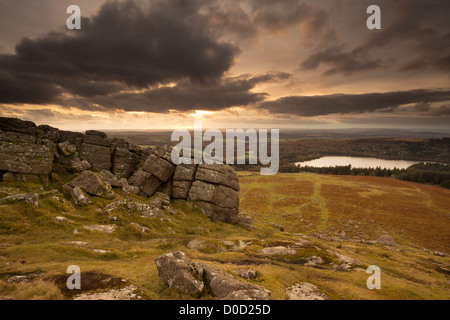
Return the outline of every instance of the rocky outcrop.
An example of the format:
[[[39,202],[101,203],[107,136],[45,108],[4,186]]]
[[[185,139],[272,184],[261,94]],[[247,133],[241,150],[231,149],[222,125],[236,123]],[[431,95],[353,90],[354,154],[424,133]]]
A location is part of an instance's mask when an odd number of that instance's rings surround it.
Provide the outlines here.
[[[6,142],[2,141],[0,144],[0,170],[11,172],[24,174],[43,175],[49,174],[52,170],[53,158],[53,146],[44,142],[41,144],[17,143]]]
[[[14,173],[36,175],[46,175],[50,173],[52,169],[55,145],[52,141],[40,138],[41,133],[34,123],[17,119],[7,118],[0,118],[0,170]]]
[[[375,241],[380,244],[390,246],[394,246],[396,244],[394,239],[388,235],[380,235]]]
[[[160,279],[171,289],[176,289],[188,294],[195,296],[201,295],[204,289],[203,274],[203,270],[202,266],[192,261],[187,255],[182,252],[174,252],[165,254],[154,260],[157,267]]]
[[[125,211],[130,213],[133,212],[138,213],[142,217],[147,218],[151,218],[159,216],[164,217],[164,209],[172,214],[173,214],[173,209],[171,209],[169,205],[170,201],[166,199],[167,195],[161,193],[157,193],[152,201],[148,204],[143,204],[136,202],[131,199],[123,199],[109,204],[104,208],[103,212],[107,214],[111,214],[117,211]]]
[[[239,276],[245,279],[253,279],[258,277],[258,275],[257,271],[250,269],[239,269],[235,271]]]
[[[267,247],[260,250],[259,249],[259,253],[266,256],[279,255],[292,255],[296,254],[297,251],[294,249],[289,248],[282,246],[277,246],[275,247]]]
[[[238,224],[251,229],[251,220],[239,215],[239,181],[234,171],[229,165],[209,164],[187,164],[175,165],[171,158],[171,147],[164,146],[142,149],[122,139],[109,139],[105,133],[91,129],[83,133],[60,130],[47,125],[36,126],[33,122],[10,118],[0,118],[0,177],[2,181],[48,183],[49,177],[57,179],[57,175],[52,172],[54,168],[60,168],[70,173],[81,173],[64,187],[64,191],[72,196],[76,205],[86,205],[90,203],[89,195],[111,199],[115,196],[112,188],[122,188],[124,193],[138,193],[149,197],[160,191],[173,198],[194,201],[204,214],[212,220]]]
[[[330,298],[319,290],[314,284],[308,283],[302,282],[304,283],[298,283],[286,289],[286,293],[288,294],[290,300],[329,300]]]
[[[72,171],[82,171],[91,168],[99,170],[103,169],[111,172],[116,175],[118,179],[127,178],[136,170],[140,158],[141,152],[140,148],[129,143],[122,139],[109,139],[104,132],[93,130],[89,130],[84,133],[65,131],[47,126],[39,126],[38,128],[42,131],[43,137],[58,144],[58,148],[59,154],[56,155],[56,161],[66,166]]]
[[[189,165],[183,164],[176,166],[171,162],[171,149],[165,146],[154,149],[145,162],[141,169],[137,170],[129,180],[130,184],[136,186],[145,194],[149,196],[168,187],[172,191],[168,193],[174,198],[191,200],[195,201],[204,214],[214,221],[231,222],[240,221],[237,219],[239,210],[239,183],[236,175],[233,169],[227,165],[221,165],[215,164],[211,165],[203,164],[197,165],[193,164]]]
[[[0,117],[0,129],[3,131],[8,131],[16,133],[23,134],[30,136],[36,136],[37,134],[38,129],[36,125],[32,122],[30,121],[24,121],[19,119],[13,118],[8,118]]]
[[[190,189],[194,180],[198,165],[192,164],[179,164],[175,169],[173,180],[172,197],[180,199],[188,199]]]
[[[238,191],[240,190],[238,179],[234,171],[230,166],[214,164],[210,165],[206,164],[200,164],[195,174],[195,178],[189,192],[189,199],[196,201],[202,212],[214,221],[232,222],[234,218],[238,216],[239,206],[239,200]]]
[[[270,299],[270,292],[263,287],[242,281],[221,269],[206,264],[193,262],[184,252],[179,252],[168,253],[158,257],[155,261],[160,279],[171,289],[176,289],[188,294],[195,296],[199,296],[204,293],[205,288],[209,288],[212,295],[222,300],[266,300]]]
[[[122,288],[112,289],[105,292],[85,293],[74,296],[73,300],[103,300],[107,301],[118,300],[145,300],[142,296],[138,294],[139,288],[133,285],[131,285]]]
[[[70,190],[71,196],[77,206],[82,206],[90,204],[91,202],[88,195],[79,187],[76,187]]]
[[[123,187],[123,182],[120,182],[116,176],[110,172],[106,170],[103,170],[99,172],[99,176],[103,179],[103,181],[108,183],[113,187]]]
[[[119,178],[129,178],[132,174],[137,166],[139,162],[139,152],[134,152],[130,150],[128,143],[125,143],[126,148],[116,146],[113,156],[112,161],[112,172]]]
[[[22,202],[30,204],[35,207],[39,207],[39,195],[34,193],[32,194],[25,194],[11,195],[0,199],[0,204],[9,204],[18,203]]]
[[[164,183],[167,183],[172,177],[175,171],[175,166],[171,159],[171,148],[167,146],[162,146],[152,149],[150,154],[144,163],[141,169],[137,170],[130,179],[130,184],[137,186],[146,195],[150,196],[160,190]]]
[[[70,181],[68,185],[73,188],[81,188],[89,194],[95,196],[101,197],[109,199],[114,198],[114,193],[112,189],[110,184],[102,180],[100,175],[91,171],[84,171],[74,179]]]
[[[115,225],[111,224],[113,225],[92,225],[84,226],[84,228],[90,231],[95,231],[102,232],[110,234],[116,231],[117,229],[117,225]]]
[[[46,175],[25,174],[20,173],[9,172],[5,172],[2,177],[2,181],[11,182],[21,182],[25,183],[26,182],[30,182],[39,184],[40,183],[46,185],[48,182],[48,176]]]
[[[205,281],[211,290],[212,294],[222,300],[270,300],[270,292],[263,287],[242,281],[220,269],[204,264],[202,264],[205,276]]]
[[[91,164],[86,160],[81,160],[78,152],[74,144],[71,144],[69,141],[59,142],[57,146],[59,151],[59,153],[57,156],[58,161],[62,164],[65,165],[67,170],[74,172],[80,172],[91,168]]]

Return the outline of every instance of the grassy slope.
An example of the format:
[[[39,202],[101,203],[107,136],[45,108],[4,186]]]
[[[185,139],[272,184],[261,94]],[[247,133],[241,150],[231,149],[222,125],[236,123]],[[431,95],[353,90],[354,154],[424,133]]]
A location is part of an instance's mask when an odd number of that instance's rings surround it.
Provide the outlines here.
[[[302,173],[300,174],[280,174],[270,177],[255,175],[241,177],[241,210],[253,216],[258,220],[277,223],[285,226],[288,232],[310,233],[316,231],[336,232],[344,229],[349,237],[359,236],[360,238],[375,239],[385,231],[405,245],[411,244],[429,249],[449,252],[450,238],[450,191],[442,188],[384,178],[322,175]],[[301,223],[301,219],[311,222],[311,227]],[[348,226],[351,220],[358,222],[357,226]]]
[[[82,209],[73,209],[62,194],[52,194],[41,198],[38,210],[24,204],[0,206],[0,294],[23,299],[41,298],[48,299],[65,298],[49,279],[55,276],[63,276],[68,265],[79,265],[82,271],[96,271],[121,277],[140,288],[147,299],[192,299],[184,294],[170,290],[159,280],[154,262],[155,257],[170,251],[182,250],[194,259],[216,265],[233,273],[237,268],[252,268],[259,272],[258,278],[251,281],[269,288],[274,299],[287,299],[285,288],[297,282],[305,281],[313,283],[333,299],[450,299],[448,271],[449,259],[423,251],[421,247],[448,252],[449,236],[450,191],[428,186],[382,178],[329,176],[310,174],[282,174],[275,176],[241,176],[241,210],[254,218],[255,230],[249,232],[242,228],[221,223],[212,223],[199,212],[182,201],[172,201],[172,206],[180,211],[179,215],[169,217],[171,222],[163,222],[158,218],[146,219],[134,214],[120,212],[113,214],[119,217],[118,229],[113,235],[85,230],[83,225],[112,223],[100,210],[110,201],[94,198],[94,204]],[[366,287],[367,273],[360,271],[343,272],[325,268],[314,268],[282,261],[276,261],[258,256],[257,251],[267,245],[295,242],[298,238],[294,233],[310,234],[316,232],[332,234],[343,229],[350,238],[365,238],[374,239],[386,231],[400,244],[393,247],[363,244],[347,241],[328,241],[310,238],[321,249],[332,249],[361,261],[363,267],[373,264],[380,266],[382,271],[382,290],[369,291]],[[43,272],[43,279],[30,283],[5,283],[10,274]],[[220,252],[222,240],[239,240],[252,241],[252,245],[240,251]],[[185,245],[192,239],[208,240],[209,248],[199,251],[188,249]],[[19,185],[0,183],[0,188],[14,187],[27,192],[34,191],[43,192],[38,185]],[[127,224],[133,221],[152,229],[148,234],[143,234]],[[85,241],[89,244],[84,247],[67,246],[68,241]],[[64,216],[72,221],[63,223],[53,220],[54,216]],[[299,250],[299,255],[318,254],[314,249]],[[266,223],[278,223],[285,227],[284,233]],[[144,203],[152,200],[134,196],[135,201]],[[106,253],[95,253],[92,249],[110,250]],[[52,185],[47,189],[56,189],[59,185]],[[126,197],[118,191],[118,199]],[[206,294],[205,299],[213,298]]]

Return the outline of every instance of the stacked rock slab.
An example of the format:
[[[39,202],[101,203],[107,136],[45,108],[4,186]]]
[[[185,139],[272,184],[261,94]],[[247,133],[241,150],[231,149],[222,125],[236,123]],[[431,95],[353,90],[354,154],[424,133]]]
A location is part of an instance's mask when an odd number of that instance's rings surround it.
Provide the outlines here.
[[[130,184],[137,186],[144,193],[149,196],[153,195],[156,191],[164,191],[165,184],[171,186],[171,195],[173,198],[184,199],[195,201],[204,214],[214,221],[231,222],[238,216],[239,206],[239,184],[238,179],[233,169],[229,165],[210,164],[202,164],[198,165],[192,164],[181,164],[176,167],[170,159],[171,149],[166,146],[155,148],[142,167],[130,179]]]
[[[263,287],[247,282],[238,279],[221,269],[210,265],[196,262],[192,260],[183,252],[178,251],[165,254],[155,259],[159,277],[169,288],[178,290],[190,295],[199,297],[204,293],[206,288],[209,288],[210,293],[214,296],[222,300],[269,300],[271,293]]]
[[[86,131],[86,135],[83,135],[83,142],[81,148],[80,158],[87,161],[93,168],[100,169],[110,170],[112,166],[111,159],[111,141],[106,138],[106,134],[102,132],[96,131],[90,130],[92,131]]]
[[[112,171],[119,179],[124,178],[129,178],[133,173],[139,163],[141,153],[139,148],[135,146],[131,145],[123,139],[118,139],[116,138],[112,140],[112,146],[114,150],[112,161]]]
[[[50,174],[53,162],[55,145],[52,141],[41,138],[41,132],[34,123],[17,119],[5,118],[0,118],[0,171],[12,180],[24,182]]]
[[[58,162],[66,166],[69,171],[80,172],[88,169],[92,167],[89,162],[85,160],[81,160],[78,152],[74,144],[71,144],[69,141],[59,142],[57,146],[59,151],[57,155]]]
[[[80,178],[100,185],[100,179],[113,187],[121,187],[127,192],[140,193],[150,197],[157,192],[162,192],[173,198],[195,201],[204,214],[214,221],[231,222],[238,222],[239,196],[238,198],[239,184],[238,179],[233,169],[229,165],[209,164],[185,164],[175,165],[171,158],[172,149],[169,145],[143,149],[122,139],[109,139],[104,132],[89,130],[83,133],[60,130],[47,125],[36,126],[33,122],[10,118],[0,118],[0,177],[3,181],[42,182],[43,178],[47,179],[56,164],[69,172],[80,173]],[[101,195],[88,190],[83,186],[73,184],[72,189],[80,203],[87,202],[76,188],[80,188],[90,195],[112,197],[112,190],[102,191]],[[86,173],[88,169],[100,173],[95,175]]]
[[[141,169],[137,170],[130,179],[130,184],[137,186],[142,192],[148,196],[150,196],[157,192],[161,187],[171,179],[175,171],[175,166],[171,159],[171,148],[168,146],[160,146],[152,149],[152,152],[144,163]]]
[[[164,282],[172,289],[176,289],[195,296],[198,296],[202,294],[205,287],[203,280],[203,269],[200,264],[193,262],[187,255],[182,252],[172,252],[158,257],[155,261],[158,271],[159,276],[163,282]]]
[[[240,188],[238,179],[233,169],[229,165],[209,164],[199,165],[195,175],[195,179],[190,189],[189,194],[190,200],[196,201],[202,212],[214,221],[231,222],[238,216],[239,206],[239,199],[238,192]]]
[[[180,199],[188,199],[190,189],[194,180],[198,165],[192,164],[179,164],[175,169],[173,180],[172,193],[172,197]]]
[[[79,172],[91,168],[97,170],[106,170],[115,174],[119,179],[124,178],[129,178],[137,168],[141,155],[141,151],[139,147],[129,143],[123,139],[109,139],[106,134],[100,131],[93,130],[89,130],[84,134],[75,132],[60,130],[46,125],[42,125],[38,127],[43,133],[44,137],[58,144],[58,149],[59,153],[56,154],[56,162],[60,163],[71,171]]]

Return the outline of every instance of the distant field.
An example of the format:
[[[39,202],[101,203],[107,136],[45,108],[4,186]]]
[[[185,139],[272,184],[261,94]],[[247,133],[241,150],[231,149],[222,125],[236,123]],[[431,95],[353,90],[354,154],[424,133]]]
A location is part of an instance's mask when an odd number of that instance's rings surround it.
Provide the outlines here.
[[[343,231],[351,238],[374,239],[386,232],[405,243],[424,247],[430,249],[450,252],[450,191],[442,188],[385,178],[371,177],[320,175],[307,173],[288,174],[272,176],[246,175],[240,176],[241,192],[241,211],[250,214],[255,220],[275,223],[285,226],[287,232],[311,233],[316,231],[332,233]],[[357,226],[351,223],[358,221]]]

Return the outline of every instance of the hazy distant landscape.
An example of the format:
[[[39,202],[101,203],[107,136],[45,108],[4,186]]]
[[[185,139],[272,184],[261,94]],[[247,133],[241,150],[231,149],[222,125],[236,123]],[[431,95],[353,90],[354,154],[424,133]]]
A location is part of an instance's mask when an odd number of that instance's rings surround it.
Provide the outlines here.
[[[357,129],[351,130],[280,130],[280,172],[298,172],[303,171],[321,173],[356,175],[372,175],[386,177],[398,177],[405,180],[427,183],[450,187],[450,168],[446,165],[450,163],[450,135],[444,130],[437,132],[419,132],[396,130],[367,130]],[[301,163],[323,158],[321,157],[362,157],[365,162],[370,158],[401,161],[403,167],[397,166],[396,170],[392,167],[387,170],[382,166],[377,170],[378,165],[376,160],[362,168],[354,167],[350,170],[346,164],[323,163],[323,168],[298,168]],[[113,137],[125,138],[140,146],[154,146],[166,144],[174,146],[179,141],[171,141],[172,131],[144,131],[112,131],[108,133]],[[256,172],[260,170],[260,165],[232,165],[237,170],[248,170]],[[409,166],[421,162],[438,163],[434,166],[421,167],[419,171],[417,166],[404,170]],[[246,139],[246,151],[249,152],[248,141]],[[407,167],[402,161],[410,163]],[[224,134],[224,146],[227,141]],[[203,147],[209,144],[204,142]]]
[[[416,132],[415,131],[379,130],[340,130],[334,131],[312,130],[280,130],[280,162],[284,164],[310,160],[326,156],[353,156],[374,157],[382,159],[426,161],[450,163],[450,133],[445,131],[439,132]],[[179,141],[171,141],[172,131],[142,131],[107,131],[111,137],[124,138],[138,145],[145,146],[152,146],[166,144],[174,146]],[[209,144],[205,141],[204,145]]]

